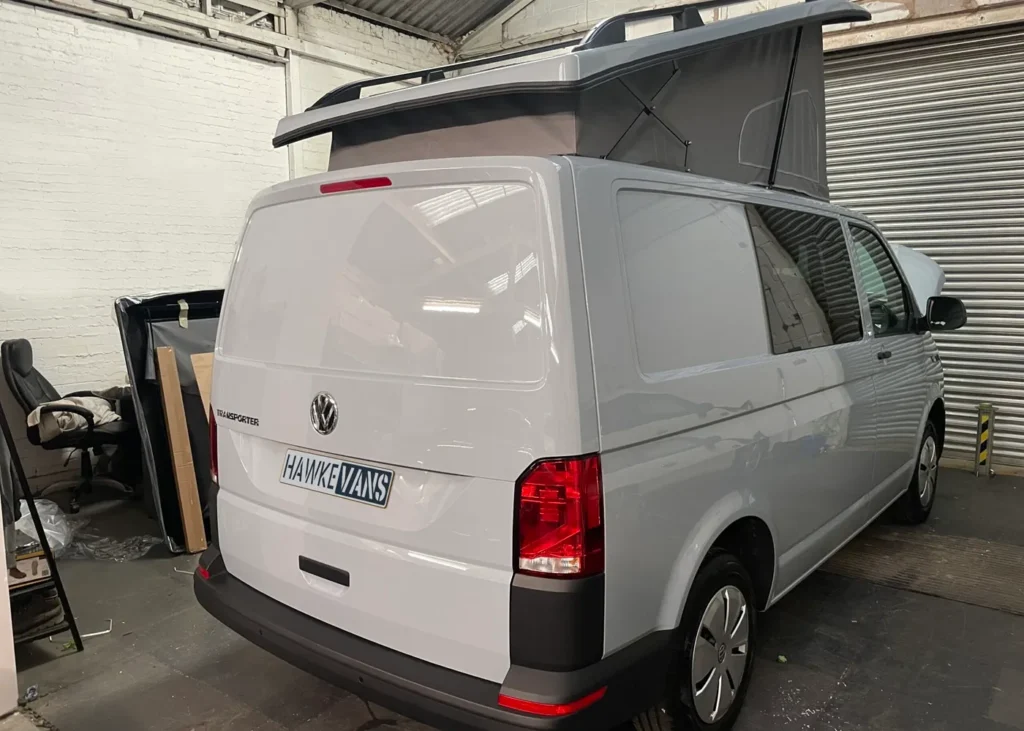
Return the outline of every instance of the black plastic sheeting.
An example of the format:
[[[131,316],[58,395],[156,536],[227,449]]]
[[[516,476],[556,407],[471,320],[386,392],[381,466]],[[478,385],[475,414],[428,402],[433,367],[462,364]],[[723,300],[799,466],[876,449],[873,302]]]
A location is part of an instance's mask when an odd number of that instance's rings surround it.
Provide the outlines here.
[[[115,315],[120,332],[142,445],[143,463],[143,492],[147,507],[159,523],[167,549],[175,553],[184,552],[184,535],[161,396],[154,361],[155,348],[165,346],[174,348],[181,384],[192,453],[204,518],[208,518],[207,497],[210,487],[208,426],[191,362],[191,354],[213,352],[224,290],[201,291],[119,298],[115,303]],[[183,309],[180,302],[187,304],[187,328],[180,325]]]

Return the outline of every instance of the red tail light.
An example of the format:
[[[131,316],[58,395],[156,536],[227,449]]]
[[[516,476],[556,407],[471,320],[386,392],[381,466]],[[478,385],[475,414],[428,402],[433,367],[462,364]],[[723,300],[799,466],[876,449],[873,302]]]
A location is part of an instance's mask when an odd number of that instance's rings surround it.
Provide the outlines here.
[[[320,190],[321,194],[329,194],[374,188],[387,187],[392,185],[391,179],[385,177],[375,177],[366,179],[343,181],[325,184],[320,186]]]
[[[552,717],[570,715],[591,706],[605,696],[607,689],[604,687],[576,701],[564,704],[548,704],[520,699],[501,694],[498,700],[500,706],[525,713],[541,716]]]
[[[534,575],[573,578],[601,573],[604,569],[604,534],[602,520],[602,494],[600,457],[593,455],[585,457],[542,461],[532,466],[520,480],[517,514],[518,566],[520,571]]]
[[[211,476],[213,481],[218,481],[218,448],[217,427],[213,408],[210,406],[209,415],[209,431],[210,462]]]
[[[211,575],[208,569],[200,565],[197,567],[196,572],[201,579],[205,581],[209,581]]]

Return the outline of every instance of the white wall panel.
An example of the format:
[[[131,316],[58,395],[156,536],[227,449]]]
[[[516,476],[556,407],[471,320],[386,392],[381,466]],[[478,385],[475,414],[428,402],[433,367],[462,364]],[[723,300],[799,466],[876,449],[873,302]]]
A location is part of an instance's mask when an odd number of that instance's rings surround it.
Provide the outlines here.
[[[285,114],[284,67],[223,52],[15,3],[0,3],[0,234],[0,339],[27,337],[34,343],[38,367],[62,393],[124,382],[124,358],[111,314],[115,296],[158,290],[191,289],[223,285],[246,207],[256,191],[287,178],[287,155],[269,145],[277,122]],[[21,450],[30,473],[37,477],[62,470],[62,459],[25,444]],[[3,386],[4,405],[18,432],[24,433],[22,417]]]

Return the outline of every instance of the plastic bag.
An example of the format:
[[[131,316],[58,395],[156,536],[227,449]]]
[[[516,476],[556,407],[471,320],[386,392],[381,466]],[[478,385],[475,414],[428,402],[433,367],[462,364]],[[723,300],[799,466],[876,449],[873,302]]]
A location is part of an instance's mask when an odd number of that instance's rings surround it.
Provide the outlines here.
[[[137,560],[145,556],[153,546],[162,542],[160,538],[150,535],[137,535],[122,539],[116,539],[108,536],[104,536],[82,527],[76,534],[73,542],[65,555],[66,559],[83,559],[121,562]]]
[[[73,539],[74,531],[69,521],[57,504],[49,500],[37,499],[35,502],[44,533],[54,555],[57,559],[62,556]],[[26,500],[20,500],[20,507],[21,516],[17,521],[14,527],[35,541],[39,541]]]

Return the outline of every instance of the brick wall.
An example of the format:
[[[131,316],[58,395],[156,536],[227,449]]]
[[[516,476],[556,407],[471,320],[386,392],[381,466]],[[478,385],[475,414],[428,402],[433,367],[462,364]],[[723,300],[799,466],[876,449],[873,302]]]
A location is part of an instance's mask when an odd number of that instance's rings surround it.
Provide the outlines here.
[[[383,64],[382,73],[388,73],[387,67],[410,70],[439,65],[449,62],[449,51],[434,42],[405,34],[325,7],[312,6],[299,11],[298,26],[301,39],[351,53]]]
[[[62,393],[125,382],[124,358],[112,314],[113,299],[119,295],[223,285],[245,209],[254,192],[288,177],[286,153],[269,147],[275,124],[284,114],[284,67],[24,5],[0,2],[0,140],[0,253],[0,339],[27,337],[34,343],[38,367]],[[31,474],[42,482],[63,469],[62,457],[27,445],[19,449]],[[3,405],[17,434],[25,433],[21,412],[2,386]]]

